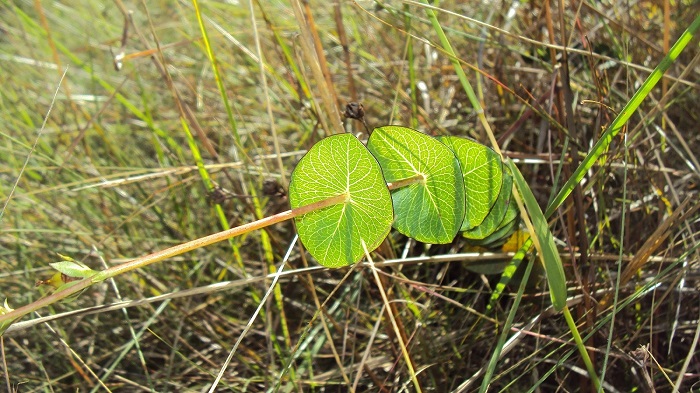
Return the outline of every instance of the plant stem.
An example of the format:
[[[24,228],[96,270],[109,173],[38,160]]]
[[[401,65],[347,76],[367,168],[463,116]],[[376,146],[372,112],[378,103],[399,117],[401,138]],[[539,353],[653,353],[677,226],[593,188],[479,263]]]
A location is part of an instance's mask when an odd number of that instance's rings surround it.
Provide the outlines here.
[[[396,189],[408,186],[415,183],[424,182],[425,180],[425,175],[421,174],[417,174],[413,176],[405,179],[403,179],[393,182],[387,183],[387,186],[391,192]]]
[[[71,286],[0,316],[0,335],[14,322],[26,315],[47,306],[70,297],[84,290],[94,284],[137,269],[143,268],[151,264],[200,248],[284,221],[337,204],[347,202],[347,194],[341,194],[324,200],[290,210],[227,230],[222,231],[143,256],[122,264],[103,270],[92,276],[76,282]],[[386,184],[390,190],[410,185],[424,180],[424,175],[419,174],[409,178],[400,180],[396,182]]]
[[[127,272],[145,267],[151,264],[203,247],[293,218],[340,203],[346,202],[348,196],[344,193],[327,199],[284,212],[233,228],[181,244],[140,257],[130,261],[104,270],[90,277],[77,281],[74,285],[54,293],[39,300],[0,316],[0,334],[13,322],[32,312],[67,298],[82,291],[94,284]]]

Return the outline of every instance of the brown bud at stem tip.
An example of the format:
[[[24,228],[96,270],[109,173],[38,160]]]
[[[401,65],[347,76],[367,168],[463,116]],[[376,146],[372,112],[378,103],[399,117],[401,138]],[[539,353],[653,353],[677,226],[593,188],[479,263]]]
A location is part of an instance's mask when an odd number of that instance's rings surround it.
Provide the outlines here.
[[[348,118],[360,120],[365,128],[365,129],[369,135],[370,130],[366,122],[365,117],[365,113],[364,108],[362,104],[357,102],[351,102],[346,105],[344,116]]]
[[[280,198],[281,199],[287,196],[287,194],[285,190],[282,186],[277,180],[273,179],[268,179],[264,181],[262,190],[264,195],[272,197]]]
[[[356,119],[361,120],[364,118],[365,114],[363,106],[361,103],[351,102],[346,105],[346,107],[344,115],[348,118]]]

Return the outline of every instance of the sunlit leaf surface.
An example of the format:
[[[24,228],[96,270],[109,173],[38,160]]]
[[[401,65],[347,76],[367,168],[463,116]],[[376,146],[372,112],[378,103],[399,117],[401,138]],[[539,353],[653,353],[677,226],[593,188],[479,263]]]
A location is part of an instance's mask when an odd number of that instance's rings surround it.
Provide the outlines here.
[[[474,228],[482,223],[496,201],[500,193],[502,181],[502,163],[499,156],[491,149],[477,142],[464,138],[449,136],[439,138],[439,140],[453,150],[461,166],[466,194],[466,214],[460,230],[464,231]]]
[[[465,209],[465,194],[461,171],[457,158],[448,147],[434,138],[409,128],[396,126],[385,126],[375,129],[369,139],[367,147],[378,160],[388,182],[394,182],[420,176],[422,180],[408,186],[399,188],[392,192],[393,205],[396,216],[394,227],[400,232],[419,241],[429,243],[450,243],[462,225]]]
[[[306,214],[296,219],[298,233],[302,242],[312,256],[321,264],[328,267],[338,267],[356,263],[365,255],[360,240],[364,240],[370,252],[378,247],[390,231],[393,215],[391,198],[378,163],[365,147],[351,134],[342,134],[328,137],[317,143],[299,162],[293,173],[289,189],[290,205],[294,208],[320,201],[335,196],[343,194],[347,195],[346,202],[338,204]]]

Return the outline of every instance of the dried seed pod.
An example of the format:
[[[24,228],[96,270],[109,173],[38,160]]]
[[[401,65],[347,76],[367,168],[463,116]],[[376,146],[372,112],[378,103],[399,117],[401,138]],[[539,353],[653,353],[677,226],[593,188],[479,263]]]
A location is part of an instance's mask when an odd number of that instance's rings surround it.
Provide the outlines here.
[[[351,102],[346,105],[344,117],[358,120],[362,123],[365,129],[368,134],[371,133],[369,127],[365,119],[365,112],[364,108],[362,104],[358,102]]]
[[[271,197],[278,198],[282,199],[287,197],[287,192],[277,180],[273,179],[266,179],[263,184],[262,191],[264,195]]]
[[[357,102],[351,102],[346,105],[344,115],[348,118],[350,118],[359,120],[363,120],[365,113],[364,109],[362,104]]]

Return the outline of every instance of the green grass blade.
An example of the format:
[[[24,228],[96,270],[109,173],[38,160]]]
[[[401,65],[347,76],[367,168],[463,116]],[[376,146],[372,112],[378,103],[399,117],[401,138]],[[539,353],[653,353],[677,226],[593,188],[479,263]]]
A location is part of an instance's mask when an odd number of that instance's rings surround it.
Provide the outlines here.
[[[495,287],[486,310],[491,310],[502,295],[506,287],[513,277],[519,266],[526,256],[528,251],[532,245],[532,239],[528,238],[518,250],[508,264]]]
[[[193,4],[198,24],[199,25],[208,58],[211,64],[217,86],[225,108],[237,148],[243,150],[242,142],[238,131],[236,121],[221,77],[215,55],[212,48],[197,0],[193,0]]]
[[[514,301],[509,312],[495,348],[493,352],[479,390],[479,393],[482,393],[487,391],[497,364],[503,350],[509,332],[523,296],[533,265],[532,261],[528,264]]]
[[[577,347],[584,363],[589,374],[589,377],[595,386],[597,391],[601,391],[601,384],[599,379],[596,374],[595,369],[589,356],[582,339],[579,333],[575,322],[567,306],[563,310],[563,314],[567,323],[569,327]]]
[[[649,76],[609,126],[576,170],[564,185],[545,212],[545,216],[549,217],[563,202],[568,197],[575,187],[583,178],[587,172],[607,149],[613,139],[622,129],[625,124],[668,69],[672,65],[683,50],[692,39],[700,26],[700,13],[692,23],[684,32],[667,54]]]
[[[440,40],[442,46],[446,53],[450,56],[450,60],[455,67],[455,71],[465,91],[470,102],[475,110],[479,113],[483,113],[483,109],[472,87],[471,86],[451,44],[446,35],[433,9],[426,7],[425,10],[427,16]],[[424,0],[421,2],[426,5],[429,5],[428,1]]]
[[[410,124],[411,128],[418,129],[417,86],[417,81],[414,56],[413,43],[413,37],[409,34],[406,41],[407,49],[407,54],[409,77],[409,86],[411,101],[411,115]],[[404,18],[405,30],[410,33],[411,29],[411,16],[408,5],[404,3],[404,12],[405,10]]]
[[[458,58],[439,21],[435,12],[431,7],[427,0],[420,1],[425,5],[425,12],[439,38],[444,51],[448,54],[453,65],[458,78],[469,100],[486,132],[493,149],[500,155],[502,155],[490,125],[487,120],[484,110],[479,101],[466,75]]]
[[[535,232],[534,234],[539,242],[540,247],[539,251],[546,273],[552,302],[555,308],[560,312],[566,306],[567,288],[562,262],[554,241],[553,236],[549,228],[548,223],[527,183],[519,170],[512,160],[508,160],[507,164],[510,168],[519,192],[532,220]]]
[[[566,305],[567,291],[565,277],[561,260],[546,219],[528,185],[517,167],[511,160],[506,161],[512,172],[520,194],[532,220],[535,233],[535,245],[539,245],[538,250],[545,269],[551,297],[554,308],[558,311],[562,311],[575,341],[580,354],[586,366],[591,380],[597,389],[601,386],[587,351],[584,345],[575,323]]]

